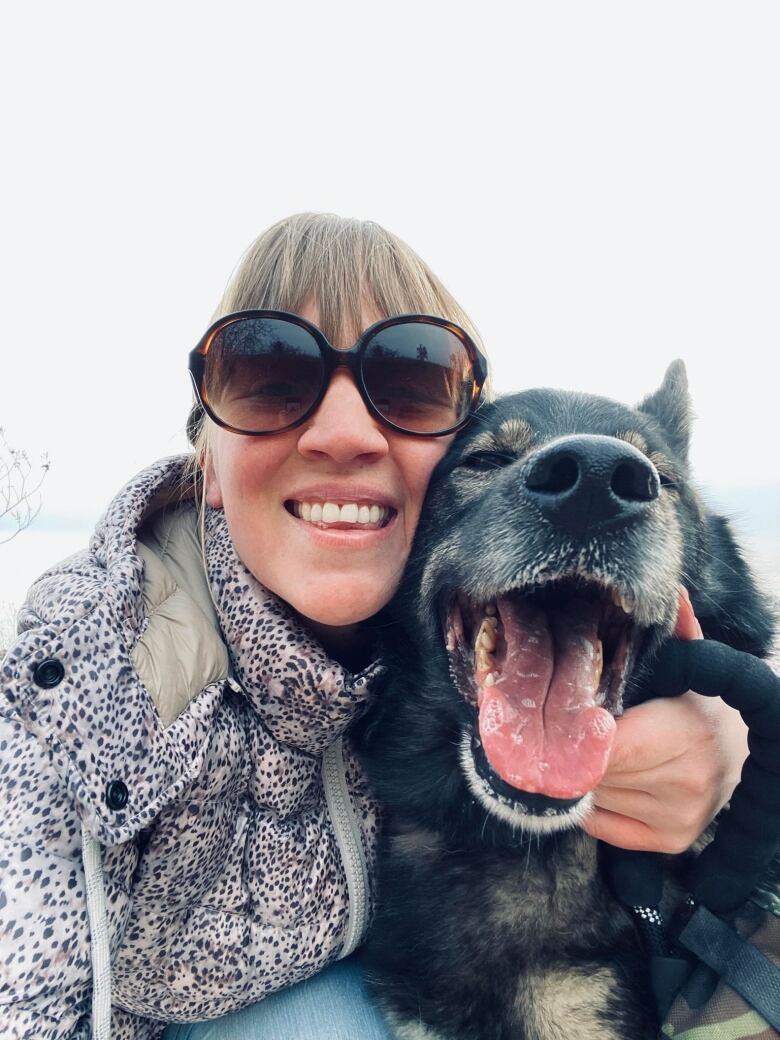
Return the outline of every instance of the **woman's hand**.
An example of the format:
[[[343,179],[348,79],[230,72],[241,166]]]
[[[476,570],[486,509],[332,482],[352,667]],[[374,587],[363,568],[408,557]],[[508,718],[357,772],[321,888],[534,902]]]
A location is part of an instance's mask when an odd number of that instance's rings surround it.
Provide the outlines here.
[[[629,709],[617,722],[617,729],[607,772],[594,793],[594,809],[582,825],[593,836],[623,848],[678,853],[688,848],[731,796],[747,754],[747,729],[738,713],[717,698],[707,698],[690,691],[680,697],[650,701]],[[685,589],[681,588],[679,617],[675,637],[682,639],[704,638]]]

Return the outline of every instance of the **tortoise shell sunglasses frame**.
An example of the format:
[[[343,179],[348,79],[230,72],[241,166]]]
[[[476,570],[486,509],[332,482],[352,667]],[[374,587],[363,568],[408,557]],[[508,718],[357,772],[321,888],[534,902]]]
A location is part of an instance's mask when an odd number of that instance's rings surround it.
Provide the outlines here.
[[[410,436],[443,436],[461,429],[469,420],[477,407],[487,375],[487,359],[468,334],[459,326],[441,317],[422,314],[403,314],[382,319],[368,327],[353,346],[343,349],[335,348],[318,327],[300,316],[284,311],[263,309],[236,311],[223,316],[213,323],[189,355],[189,371],[197,399],[203,409],[216,424],[229,431],[248,436],[266,436],[292,429],[304,423],[318,408],[326,393],[334,370],[341,365],[351,373],[365,405],[371,415],[387,427]],[[315,398],[307,409],[293,421],[282,427],[267,431],[247,430],[233,426],[220,417],[211,406],[204,383],[207,356],[218,334],[233,323],[252,319],[280,320],[294,324],[310,334],[318,346],[322,362],[322,384]],[[444,429],[432,432],[410,430],[398,425],[383,415],[370,397],[363,374],[363,359],[367,348],[376,335],[390,327],[405,324],[426,324],[445,329],[460,341],[470,361],[474,380],[468,410],[456,423]]]

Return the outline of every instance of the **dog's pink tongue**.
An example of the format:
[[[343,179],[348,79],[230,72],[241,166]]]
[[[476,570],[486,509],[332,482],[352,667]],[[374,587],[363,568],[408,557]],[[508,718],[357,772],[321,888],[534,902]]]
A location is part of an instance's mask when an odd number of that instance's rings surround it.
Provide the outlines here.
[[[599,608],[584,601],[573,601],[549,618],[546,611],[504,598],[497,601],[507,651],[496,683],[480,690],[479,731],[483,749],[492,768],[507,784],[524,791],[561,799],[576,798],[595,788],[605,771],[615,729],[614,717],[595,704],[602,667],[602,649],[598,634]]]

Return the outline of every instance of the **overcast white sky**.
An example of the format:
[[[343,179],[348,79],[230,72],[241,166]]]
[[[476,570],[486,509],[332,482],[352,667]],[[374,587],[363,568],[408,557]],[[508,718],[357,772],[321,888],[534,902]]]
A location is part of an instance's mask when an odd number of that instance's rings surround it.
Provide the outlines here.
[[[36,526],[0,549],[1,599],[15,600],[43,566],[78,545],[111,496],[134,472],[161,456],[186,449],[183,428],[190,398],[185,355],[200,337],[239,254],[262,229],[286,214],[310,208],[375,219],[401,235],[427,260],[472,315],[492,355],[499,391],[547,384],[596,392],[633,402],[658,385],[669,360],[685,358],[698,418],[692,459],[700,482],[755,517],[776,539],[780,480],[777,427],[780,326],[780,6],[773,2],[425,3],[138,3],[131,5],[73,2],[14,5],[0,24],[0,87],[4,99],[0,271],[3,323],[0,422],[12,444],[52,459]]]

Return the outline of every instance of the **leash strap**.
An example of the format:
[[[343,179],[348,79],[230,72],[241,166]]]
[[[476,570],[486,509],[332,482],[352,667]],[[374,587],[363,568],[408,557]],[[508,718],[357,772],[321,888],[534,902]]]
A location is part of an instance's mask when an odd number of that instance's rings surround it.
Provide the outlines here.
[[[780,970],[754,946],[740,937],[736,931],[702,905],[699,905],[678,937],[678,942],[716,972],[729,986],[743,997],[775,1029],[780,1031]]]

